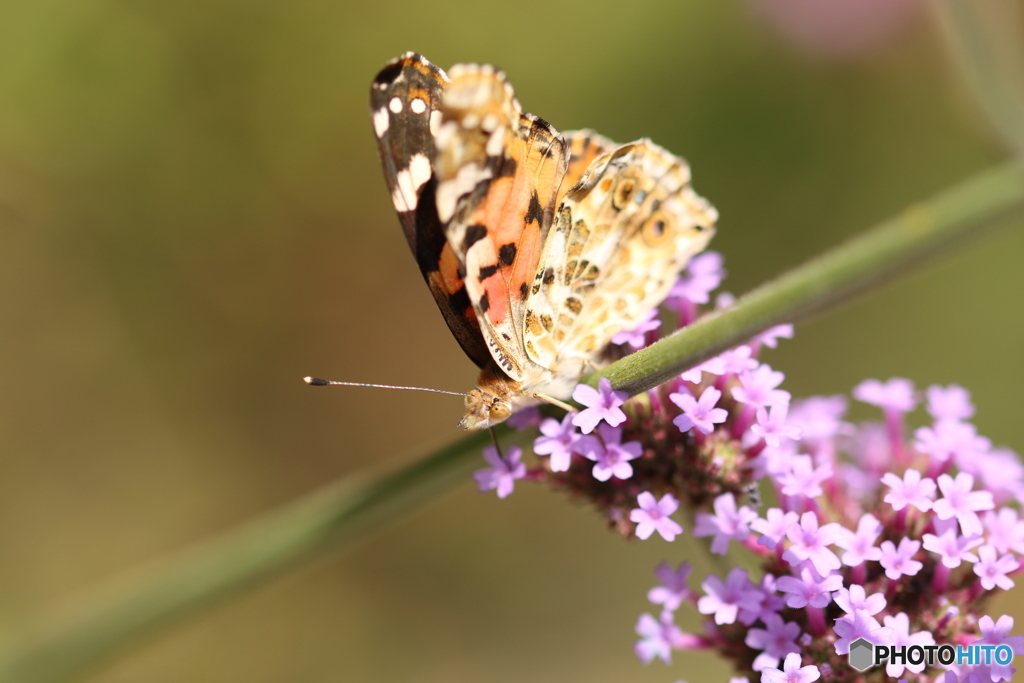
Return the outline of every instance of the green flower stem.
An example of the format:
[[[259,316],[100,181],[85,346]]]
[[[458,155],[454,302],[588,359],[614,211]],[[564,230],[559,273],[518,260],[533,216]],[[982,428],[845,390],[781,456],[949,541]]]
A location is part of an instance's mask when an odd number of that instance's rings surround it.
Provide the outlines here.
[[[212,540],[113,585],[69,610],[70,616],[33,629],[29,641],[0,659],[0,681],[7,683],[51,683],[68,679],[147,636],[280,573],[290,566],[318,552],[343,545],[394,520],[468,478],[479,465],[479,451],[490,442],[488,433],[476,433],[401,471],[373,482],[365,478],[347,479],[309,495],[221,537]],[[1010,211],[1024,207],[1024,173],[1018,165],[1009,163],[987,170],[888,221],[865,234],[749,293],[730,310],[710,315],[669,338],[608,367],[600,374],[636,394],[780,322],[794,321],[921,262],[955,239],[973,236]],[[503,443],[524,437],[508,430],[501,437]]]
[[[278,574],[290,566],[321,550],[345,545],[432,500],[469,478],[470,472],[481,467],[480,451],[491,442],[489,433],[479,431],[394,474],[370,482],[364,476],[346,478],[245,524],[240,528],[160,562],[95,593],[67,610],[71,617],[52,620],[34,631],[21,650],[7,653],[0,661],[0,681],[7,683],[49,683],[66,680],[145,637]],[[505,429],[501,443],[513,443],[518,434]]]
[[[978,174],[922,203],[912,205],[901,214],[746,294],[727,310],[711,313],[672,335],[589,376],[586,381],[595,386],[599,378],[607,376],[614,388],[636,395],[661,383],[777,324],[795,322],[925,262],[942,249],[993,226],[1000,217],[1024,205],[1024,169],[1013,161]]]

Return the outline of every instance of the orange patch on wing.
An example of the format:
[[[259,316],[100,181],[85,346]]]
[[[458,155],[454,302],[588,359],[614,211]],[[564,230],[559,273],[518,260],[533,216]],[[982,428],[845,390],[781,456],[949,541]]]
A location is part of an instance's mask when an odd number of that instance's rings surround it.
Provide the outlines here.
[[[464,287],[464,281],[460,274],[460,264],[459,259],[449,244],[445,244],[441,252],[438,268],[445,291],[449,293],[453,293]]]

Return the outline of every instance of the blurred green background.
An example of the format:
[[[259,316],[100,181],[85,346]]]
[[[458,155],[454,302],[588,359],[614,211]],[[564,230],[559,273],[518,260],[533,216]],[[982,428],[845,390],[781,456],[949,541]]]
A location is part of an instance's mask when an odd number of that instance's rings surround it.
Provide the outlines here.
[[[367,107],[368,84],[385,61],[416,49],[443,67],[462,61],[491,62],[505,68],[525,107],[563,129],[591,127],[621,142],[646,135],[691,161],[697,189],[716,204],[722,216],[714,247],[726,256],[728,291],[743,291],[1004,156],[954,68],[925,4],[908,0],[569,2],[484,3],[455,0],[416,3],[37,0],[0,3],[0,529],[0,643],[16,642],[26,621],[127,570],[192,544],[367,465],[394,467],[458,437],[459,399],[401,392],[306,388],[302,375],[468,390],[476,372],[447,331],[406,249],[379,168]],[[678,655],[674,667],[642,667],[632,655],[633,629],[660,559],[682,560],[692,551],[688,543],[625,543],[585,509],[537,487],[522,485],[508,501],[477,493],[468,481],[459,491],[357,546],[322,558],[145,643],[92,675],[92,681],[725,681],[728,671],[711,657]],[[979,429],[997,443],[1024,450],[1020,389],[1024,384],[1024,232],[1009,229],[798,329],[796,339],[765,356],[796,396],[847,391],[864,377],[908,376],[920,384],[958,382],[974,390]],[[999,607],[1021,618],[1022,601],[1010,594]]]

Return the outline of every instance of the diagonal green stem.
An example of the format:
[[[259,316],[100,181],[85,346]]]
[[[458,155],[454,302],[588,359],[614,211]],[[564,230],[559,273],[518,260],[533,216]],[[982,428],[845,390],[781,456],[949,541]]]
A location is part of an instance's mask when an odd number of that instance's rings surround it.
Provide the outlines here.
[[[20,648],[0,659],[0,681],[7,683],[51,683],[68,679],[150,635],[269,578],[317,552],[341,546],[396,519],[466,479],[478,465],[479,452],[490,440],[486,433],[476,433],[399,472],[370,483],[361,478],[336,483],[254,521],[240,529],[160,563],[135,578],[114,584],[70,611],[71,617],[46,623]],[[710,315],[669,338],[608,367],[600,374],[636,394],[778,323],[794,321],[923,262],[956,239],[974,237],[1012,210],[1024,208],[1024,171],[1013,162],[983,172],[913,207],[857,238],[751,292],[726,311]],[[511,442],[520,437],[509,431],[501,440]]]
[[[923,263],[945,247],[993,226],[996,219],[1024,203],[1024,169],[1012,161],[979,174],[927,200],[909,207],[901,214],[744,295],[731,308],[705,316],[693,324],[587,378],[588,383],[596,384],[600,377],[608,377],[613,387],[634,395],[651,388],[773,326],[795,322]]]
[[[89,596],[67,611],[72,615],[41,626],[24,648],[0,660],[0,682],[39,683],[68,680],[97,662],[190,615],[276,575],[286,568],[325,548],[344,545],[434,499],[468,478],[481,465],[480,450],[491,442],[489,434],[479,431],[396,473],[371,482],[360,476],[344,479],[256,519],[235,530],[166,559]],[[516,435],[510,432],[503,440],[513,443]]]

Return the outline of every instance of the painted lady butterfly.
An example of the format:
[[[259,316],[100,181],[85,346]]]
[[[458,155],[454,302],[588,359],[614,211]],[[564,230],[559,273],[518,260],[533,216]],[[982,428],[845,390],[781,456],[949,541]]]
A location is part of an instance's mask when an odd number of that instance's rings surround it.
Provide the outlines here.
[[[385,66],[371,85],[372,120],[391,197],[412,252],[447,324],[465,352],[482,370],[477,387],[467,395],[464,428],[478,429],[502,422],[521,406],[568,398],[584,373],[598,365],[600,353],[616,333],[634,327],[663,300],[689,258],[703,249],[713,234],[717,211],[691,189],[687,163],[646,139],[619,145],[589,130],[559,133],[543,119],[524,113],[503,73],[488,65],[456,65],[449,74],[411,51]]]

